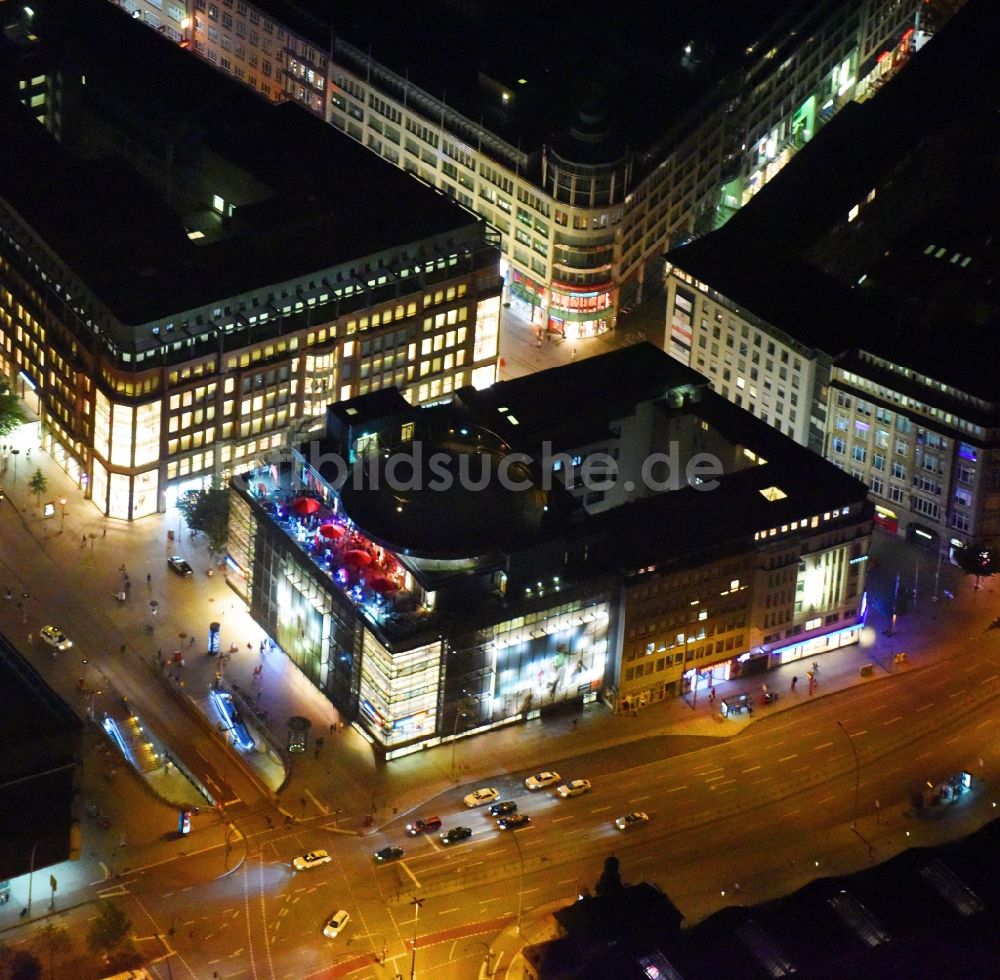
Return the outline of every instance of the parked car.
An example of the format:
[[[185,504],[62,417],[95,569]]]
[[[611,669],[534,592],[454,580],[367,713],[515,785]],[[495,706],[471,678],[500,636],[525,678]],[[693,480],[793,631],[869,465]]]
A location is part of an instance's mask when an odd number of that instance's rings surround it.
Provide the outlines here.
[[[66,636],[59,628],[53,625],[47,625],[41,628],[40,635],[43,641],[57,650],[62,651],[66,650],[73,646],[73,641]]]
[[[617,829],[623,832],[633,830],[649,822],[649,817],[645,812],[639,811],[635,811],[623,816],[618,817],[614,822]]]
[[[472,836],[472,831],[470,827],[458,826],[438,836],[443,845],[447,845],[467,839]]]
[[[491,788],[481,788],[465,796],[463,800],[465,807],[474,808],[496,801],[500,795],[498,789],[489,787]]]
[[[336,938],[344,928],[350,920],[350,914],[344,910],[339,910],[328,919],[323,929],[323,935],[329,938]]]
[[[586,793],[591,790],[591,784],[589,780],[583,779],[577,779],[557,787],[556,794],[562,798],[566,798],[578,796]]]
[[[295,870],[299,871],[311,869],[329,863],[332,859],[326,850],[316,850],[294,858],[292,863]]]
[[[518,806],[516,802],[512,801],[504,801],[490,805],[487,811],[490,816],[495,818],[509,815],[517,812]]]
[[[561,778],[557,772],[551,771],[546,771],[528,777],[525,781],[526,788],[532,791],[542,789],[560,782]]]
[[[403,857],[404,853],[403,848],[396,846],[387,846],[375,852],[374,858],[377,863],[385,863],[397,860]]]
[[[411,836],[416,836],[423,833],[430,833],[440,829],[442,822],[441,818],[437,816],[431,816],[424,818],[418,818],[406,825],[406,833]]]
[[[177,574],[183,577],[188,577],[193,576],[193,569],[186,560],[179,556],[171,556],[167,561],[168,567]]]
[[[516,830],[530,825],[532,819],[526,814],[514,814],[509,816],[498,819],[497,824],[498,828],[504,830]]]

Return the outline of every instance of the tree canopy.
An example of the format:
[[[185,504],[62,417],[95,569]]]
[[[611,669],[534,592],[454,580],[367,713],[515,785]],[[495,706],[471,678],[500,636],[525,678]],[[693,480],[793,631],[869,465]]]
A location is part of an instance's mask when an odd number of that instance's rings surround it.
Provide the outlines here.
[[[27,420],[15,393],[11,391],[7,385],[0,381],[0,436],[6,436],[15,430]]]
[[[954,549],[954,558],[959,567],[966,573],[975,576],[975,590],[979,588],[981,579],[990,577],[1000,570],[1000,554],[997,550],[971,545]]]
[[[111,901],[102,901],[99,906],[97,915],[91,922],[87,935],[88,946],[94,952],[110,953],[119,947],[129,935],[132,927],[131,921],[119,905]]]
[[[209,488],[188,491],[179,499],[177,505],[190,529],[206,534],[211,552],[218,553],[225,550],[228,539],[229,505],[229,492],[216,481]]]

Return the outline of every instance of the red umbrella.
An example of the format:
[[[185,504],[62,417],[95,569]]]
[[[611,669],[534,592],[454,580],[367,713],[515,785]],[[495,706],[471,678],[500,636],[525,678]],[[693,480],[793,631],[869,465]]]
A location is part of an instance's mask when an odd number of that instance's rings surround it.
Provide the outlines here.
[[[328,539],[339,539],[345,532],[341,526],[333,524],[327,524],[319,527],[319,533],[324,537]]]
[[[399,590],[398,587],[394,581],[384,576],[378,576],[372,580],[369,584],[373,591],[383,594]]]
[[[344,563],[358,567],[365,567],[371,564],[373,558],[367,552],[360,550],[352,550],[345,553],[343,557]]]
[[[320,508],[320,503],[317,499],[310,497],[297,497],[292,500],[291,504],[291,508],[301,515],[308,515],[316,513]]]

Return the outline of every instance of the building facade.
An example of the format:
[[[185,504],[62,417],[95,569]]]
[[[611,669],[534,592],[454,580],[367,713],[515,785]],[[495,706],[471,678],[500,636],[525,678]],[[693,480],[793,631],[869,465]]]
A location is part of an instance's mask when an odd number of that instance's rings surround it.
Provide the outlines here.
[[[856,643],[863,623],[865,568],[873,518],[863,485],[712,393],[703,379],[649,345],[640,345],[515,381],[456,392],[450,405],[418,409],[387,390],[330,406],[325,432],[296,448],[289,463],[242,473],[231,481],[230,583],[277,645],[389,757],[522,720],[565,702],[600,699],[615,710],[630,710],[728,678]],[[551,405],[550,390],[563,391],[566,403]]]
[[[5,102],[2,126],[11,157],[0,190],[0,368],[39,419],[41,441],[106,515],[129,520],[164,510],[185,487],[197,486],[285,443],[289,431],[323,415],[328,402],[394,385],[416,402],[434,401],[465,385],[489,385],[496,377],[500,303],[497,237],[472,213],[382,164],[293,105],[271,106],[102,4],[48,24],[49,77],[65,103],[59,141],[41,124],[24,93]],[[359,199],[354,182],[362,181],[372,194]],[[124,44],[133,56],[111,57]]]
[[[574,81],[540,100],[531,93],[553,56],[522,34],[525,58],[511,56],[509,64],[462,74],[456,64],[465,43],[459,30],[466,17],[451,6],[443,10],[438,47],[451,50],[456,75],[440,82],[451,98],[440,97],[412,63],[418,44],[406,45],[396,64],[372,55],[392,30],[406,36],[405,11],[396,10],[363,38],[329,25],[320,11],[236,0],[120,0],[122,8],[269,98],[297,101],[374,152],[476,211],[501,232],[507,299],[540,326],[574,339],[614,327],[621,306],[639,299],[646,283],[661,287],[663,251],[670,245],[721,222],[753,196],[846,102],[875,90],[905,61],[916,41],[918,4],[910,0],[836,0],[764,7],[725,27],[732,36],[723,38],[709,8],[699,15],[691,5],[667,5],[664,24],[643,30],[641,11],[623,10],[615,20],[638,57],[614,60],[602,77],[618,77],[626,106],[637,88],[647,91],[647,102],[681,106],[664,126],[647,115],[627,133],[619,130],[620,113],[603,113],[584,101],[550,123],[544,136],[518,130],[518,106],[547,121]],[[590,41],[595,58],[608,49],[606,23],[595,24]],[[538,38],[556,37],[566,24],[534,25]],[[651,36],[667,36],[668,44],[650,47]]]
[[[992,280],[998,249],[982,221],[984,212],[967,197],[982,155],[996,152],[990,138],[978,136],[1000,98],[995,75],[979,67],[974,52],[1000,24],[990,5],[969,3],[879,96],[844,113],[769,189],[721,230],[669,253],[665,347],[677,359],[706,373],[716,391],[868,484],[878,526],[938,555],[970,543],[993,547],[1000,539],[1000,395],[993,366],[997,356]],[[950,336],[955,356],[945,357],[940,338]],[[946,90],[937,83],[945,75],[952,81]]]

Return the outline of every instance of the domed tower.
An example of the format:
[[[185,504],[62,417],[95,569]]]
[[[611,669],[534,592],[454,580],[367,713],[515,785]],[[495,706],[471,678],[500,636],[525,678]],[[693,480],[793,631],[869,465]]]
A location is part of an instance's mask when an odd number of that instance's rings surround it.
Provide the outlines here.
[[[593,98],[584,104],[570,128],[547,145],[543,157],[543,187],[555,200],[557,226],[554,241],[552,285],[548,315],[548,328],[570,339],[597,334],[613,326],[615,302],[615,272],[620,258],[614,232],[620,221],[625,197],[632,178],[632,157],[624,140],[614,131],[600,102]]]

